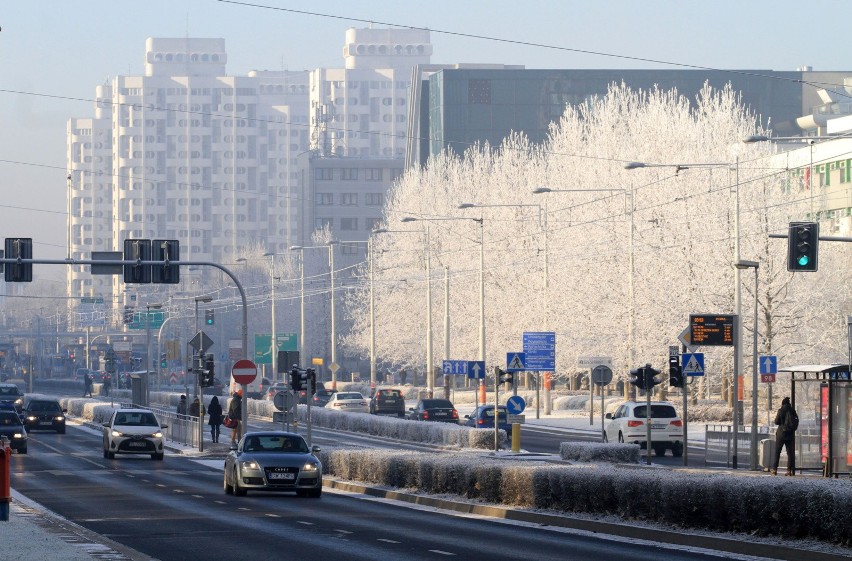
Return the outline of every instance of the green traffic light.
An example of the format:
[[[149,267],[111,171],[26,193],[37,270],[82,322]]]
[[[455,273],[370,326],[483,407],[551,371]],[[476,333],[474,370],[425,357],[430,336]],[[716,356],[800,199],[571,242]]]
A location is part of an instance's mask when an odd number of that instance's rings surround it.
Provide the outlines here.
[[[803,255],[799,257],[798,261],[798,265],[804,267],[808,265],[809,261],[810,261],[808,256],[807,255]]]

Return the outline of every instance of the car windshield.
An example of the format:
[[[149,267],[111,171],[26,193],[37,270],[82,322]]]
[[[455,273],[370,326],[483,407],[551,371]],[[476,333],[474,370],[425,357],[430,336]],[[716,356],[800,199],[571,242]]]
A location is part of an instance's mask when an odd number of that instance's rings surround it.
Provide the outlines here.
[[[284,453],[308,453],[308,448],[306,443],[302,437],[279,435],[251,435],[246,437],[243,450],[245,452],[261,452]]]
[[[21,423],[20,417],[15,413],[12,412],[0,411],[0,426],[20,425]]]
[[[18,386],[0,386],[0,397],[7,396],[14,396],[16,397],[21,395],[17,387]]]
[[[399,390],[379,390],[376,395],[378,399],[393,399],[400,398],[403,396]]]
[[[439,399],[431,399],[427,400],[423,400],[423,409],[444,408],[453,408],[453,404],[449,400]]]
[[[362,400],[363,396],[359,393],[355,392],[348,392],[344,393],[337,393],[337,400]]]
[[[155,417],[152,413],[144,412],[121,412],[116,414],[114,425],[127,426],[147,426],[158,427],[159,425]]]
[[[29,404],[28,410],[32,412],[61,412],[61,408],[57,402],[43,401],[34,401]]]
[[[493,421],[494,415],[494,411],[493,407],[491,408],[482,410],[481,415],[482,417]],[[502,407],[497,411],[499,411],[498,415],[500,420],[506,420],[506,410]]]
[[[675,418],[678,416],[674,407],[667,405],[651,405],[651,418]],[[646,418],[646,406],[638,406],[634,408],[634,417],[639,418]]]

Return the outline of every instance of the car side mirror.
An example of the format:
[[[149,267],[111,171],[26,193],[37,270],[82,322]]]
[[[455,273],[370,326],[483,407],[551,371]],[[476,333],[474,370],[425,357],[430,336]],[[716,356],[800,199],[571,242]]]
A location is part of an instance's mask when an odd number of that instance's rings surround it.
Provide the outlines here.
[[[470,419],[470,415],[464,415],[465,420],[466,419]]]
[[[63,413],[67,413],[67,408],[65,408],[63,409],[62,410]]]
[[[606,413],[605,416],[606,419],[611,419],[613,418],[612,413]]]
[[[311,447],[311,453],[315,455],[316,454],[320,452],[321,452],[321,448],[319,446],[315,445]]]
[[[167,424],[161,424],[161,428],[164,429],[168,428],[169,425]]]

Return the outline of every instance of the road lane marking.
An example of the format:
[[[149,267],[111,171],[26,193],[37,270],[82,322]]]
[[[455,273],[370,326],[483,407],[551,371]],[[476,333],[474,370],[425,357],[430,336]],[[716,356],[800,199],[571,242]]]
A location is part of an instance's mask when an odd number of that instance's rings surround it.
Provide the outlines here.
[[[277,514],[273,513],[266,513],[265,516],[270,517],[276,518],[280,518],[281,516]]]
[[[442,555],[449,556],[454,556],[457,554],[440,550],[427,550],[430,552]]]
[[[205,497],[202,495],[193,494],[192,496],[195,498],[203,499]]]
[[[297,523],[305,525],[314,525],[314,523],[306,521],[297,521]]]
[[[394,544],[398,544],[401,543],[401,542],[394,540],[382,538],[378,538],[377,541]]]

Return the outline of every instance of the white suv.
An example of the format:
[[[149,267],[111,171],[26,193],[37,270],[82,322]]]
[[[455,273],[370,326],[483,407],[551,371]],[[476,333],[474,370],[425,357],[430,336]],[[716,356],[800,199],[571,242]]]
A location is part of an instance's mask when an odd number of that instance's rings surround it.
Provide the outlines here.
[[[116,453],[125,454],[145,454],[156,460],[162,460],[164,456],[163,439],[162,429],[167,428],[167,425],[161,425],[156,416],[151,411],[143,409],[118,409],[114,413],[110,421],[103,424],[103,457],[113,459]]]
[[[605,427],[604,439],[609,442],[617,442],[638,443],[644,450],[647,442],[647,419],[646,402],[642,401],[638,402],[629,401],[620,405],[614,413],[607,413],[605,417],[609,420]],[[663,456],[667,449],[671,449],[674,457],[682,457],[684,444],[683,424],[672,402],[651,402],[651,445],[657,456]]]

